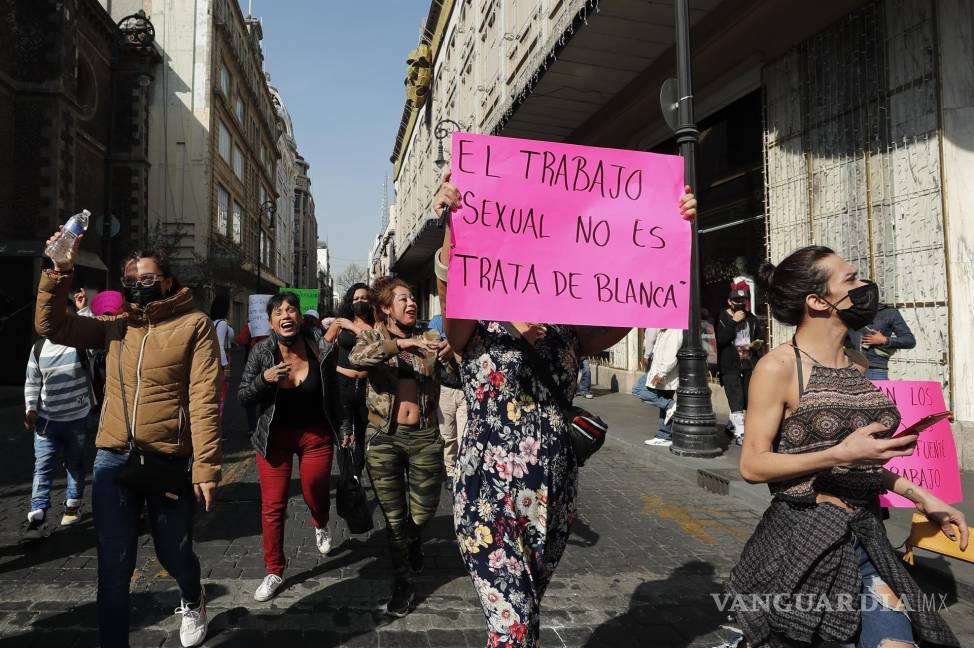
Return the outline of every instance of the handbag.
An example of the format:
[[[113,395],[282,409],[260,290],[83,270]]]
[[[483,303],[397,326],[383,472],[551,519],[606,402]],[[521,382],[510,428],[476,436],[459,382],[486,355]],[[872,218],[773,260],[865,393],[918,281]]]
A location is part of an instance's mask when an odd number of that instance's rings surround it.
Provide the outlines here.
[[[944,535],[939,525],[931,521],[922,513],[913,512],[911,532],[905,543],[906,552],[902,558],[907,564],[914,565],[913,548],[918,547],[942,555],[969,562],[974,564],[974,544],[970,544],[964,552],[960,550],[959,540],[951,540]]]
[[[336,508],[338,515],[344,519],[351,534],[362,534],[372,530],[374,526],[371,512],[368,507],[367,496],[360,477],[361,469],[357,463],[355,449],[351,446],[337,448],[337,457],[340,475],[336,496]]]
[[[169,498],[175,500],[191,491],[191,457],[170,456],[157,453],[147,452],[137,446],[134,431],[130,424],[124,380],[122,353],[124,346],[124,339],[119,346],[119,376],[125,424],[128,438],[128,459],[115,478],[116,485],[132,490],[144,495],[164,495]]]
[[[537,377],[545,386],[559,408],[565,420],[573,450],[579,467],[583,466],[588,459],[603,446],[608,430],[608,425],[599,417],[582,408],[572,405],[565,396],[562,390],[557,384],[547,363],[536,350],[511,323],[506,322],[502,324],[514,338],[526,361]]]

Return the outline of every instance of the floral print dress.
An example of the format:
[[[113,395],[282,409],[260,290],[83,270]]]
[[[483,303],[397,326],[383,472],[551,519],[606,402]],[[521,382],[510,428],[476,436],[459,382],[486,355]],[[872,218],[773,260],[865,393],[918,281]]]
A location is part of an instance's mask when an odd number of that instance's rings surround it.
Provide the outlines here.
[[[489,648],[537,647],[540,631],[540,601],[564,551],[575,512],[577,466],[561,411],[516,347],[517,341],[497,322],[479,322],[464,351],[461,370],[469,414],[468,425],[460,443],[455,486],[454,522],[461,554],[480,597],[487,621]],[[548,325],[546,334],[535,342],[535,348],[552,369],[553,376],[569,401],[574,397],[579,366],[578,338],[573,326]]]

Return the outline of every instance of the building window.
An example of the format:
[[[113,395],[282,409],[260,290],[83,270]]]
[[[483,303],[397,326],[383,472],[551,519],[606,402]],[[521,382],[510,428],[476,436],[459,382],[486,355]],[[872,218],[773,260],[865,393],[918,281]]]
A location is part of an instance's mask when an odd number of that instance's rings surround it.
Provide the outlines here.
[[[223,236],[227,235],[228,218],[230,198],[229,193],[226,189],[218,185],[217,188],[218,203],[217,218],[217,232]]]
[[[234,172],[241,181],[244,181],[244,159],[240,148],[235,146],[233,149],[233,164]]]
[[[230,73],[225,65],[221,65],[220,74],[220,87],[225,96],[229,98],[231,93],[231,82]]]
[[[296,213],[300,213],[301,209],[301,196],[299,193],[295,193],[294,198],[294,208]]]
[[[220,120],[218,131],[218,146],[221,157],[229,164],[231,157],[231,139],[229,130],[225,124]]]
[[[266,191],[263,185],[261,184],[258,191],[259,198],[259,202],[262,208],[265,201],[266,201],[267,197]]]
[[[232,227],[232,238],[233,242],[239,244],[241,241],[242,213],[242,207],[235,200],[233,204]]]
[[[245,112],[244,103],[241,97],[238,95],[235,102],[235,111],[237,118],[241,125],[245,124],[244,123]]]

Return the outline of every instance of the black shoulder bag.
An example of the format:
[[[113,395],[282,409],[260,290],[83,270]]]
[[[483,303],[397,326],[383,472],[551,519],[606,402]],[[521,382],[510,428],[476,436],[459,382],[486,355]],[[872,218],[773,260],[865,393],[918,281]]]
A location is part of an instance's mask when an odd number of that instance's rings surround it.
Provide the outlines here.
[[[123,359],[124,339],[119,346],[119,377],[124,417],[128,439],[128,458],[126,464],[116,477],[115,482],[118,486],[124,487],[145,495],[162,495],[175,500],[191,491],[191,457],[168,456],[158,453],[146,452],[137,446],[134,431],[130,424],[124,380]]]
[[[504,327],[514,338],[526,361],[537,377],[543,383],[563,414],[578,466],[583,466],[588,459],[603,446],[608,429],[607,424],[599,417],[582,408],[572,405],[557,384],[548,365],[531,343],[510,323],[503,323]]]

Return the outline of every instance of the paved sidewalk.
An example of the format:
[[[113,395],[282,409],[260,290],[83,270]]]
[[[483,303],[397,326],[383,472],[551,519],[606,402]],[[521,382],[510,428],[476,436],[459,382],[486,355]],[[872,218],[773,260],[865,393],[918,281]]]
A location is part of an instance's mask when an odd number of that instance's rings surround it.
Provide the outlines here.
[[[543,646],[583,648],[703,648],[718,644],[729,635],[720,627],[726,620],[713,601],[761,514],[746,500],[714,494],[697,487],[691,472],[642,443],[643,430],[656,427],[652,410],[621,394],[585,402],[604,414],[613,429],[609,443],[581,471],[579,517],[567,551],[543,602]],[[445,494],[427,535],[427,567],[419,580],[420,599],[417,611],[403,619],[389,620],[380,612],[389,594],[389,566],[379,511],[373,511],[377,526],[371,534],[349,538],[344,524],[334,518],[330,524],[338,545],[329,557],[318,554],[295,474],[285,539],[289,565],[284,589],[272,602],[255,603],[251,595],[263,576],[256,470],[238,408],[229,403],[226,475],[215,512],[199,516],[196,547],[202,561],[211,620],[206,646],[362,646],[483,647],[486,643],[482,613],[455,546],[449,495]],[[0,645],[68,648],[96,645],[95,586],[95,535],[90,516],[74,529],[52,531],[49,536],[25,543],[21,531],[33,468],[30,439],[19,427],[19,407],[0,409]],[[155,559],[150,539],[143,535],[132,590],[132,646],[178,646],[177,591]],[[974,605],[950,596],[946,617],[966,645],[974,645]],[[55,482],[55,501],[59,501],[64,479]]]
[[[720,432],[719,439],[726,452],[722,456],[711,459],[700,459],[676,456],[667,448],[645,446],[644,440],[654,434],[657,428],[656,408],[647,405],[632,395],[594,390],[601,396],[585,403],[588,408],[612,420],[612,434],[632,447],[633,452],[648,453],[658,465],[668,467],[672,475],[700,488],[708,487],[726,488],[726,497],[754,511],[763,513],[770,501],[769,489],[763,484],[749,484],[742,479],[739,472],[740,447],[729,443],[729,437]],[[913,575],[923,586],[939,591],[949,592],[974,603],[974,564],[947,558],[916,548]],[[890,540],[897,547],[909,536],[913,509],[891,509],[890,519],[885,522]],[[961,471],[964,501],[956,505],[965,515],[970,523],[974,524],[974,472]],[[726,421],[726,412],[718,412],[719,423]]]

